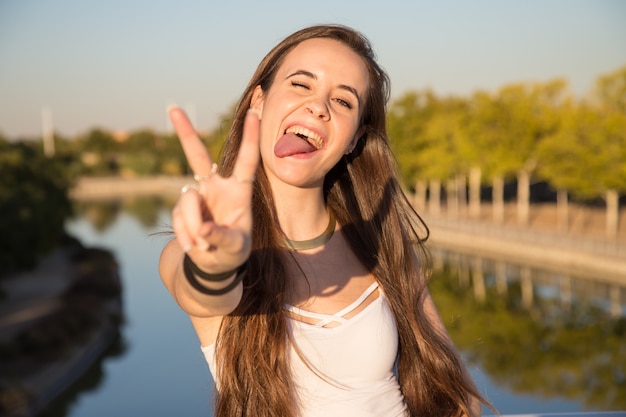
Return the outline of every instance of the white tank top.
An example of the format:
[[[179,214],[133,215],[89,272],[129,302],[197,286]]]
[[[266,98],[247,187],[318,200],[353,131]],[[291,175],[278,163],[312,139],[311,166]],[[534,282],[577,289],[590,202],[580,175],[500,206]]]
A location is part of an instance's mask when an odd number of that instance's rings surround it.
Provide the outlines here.
[[[295,345],[290,350],[290,361],[293,379],[302,417],[399,417],[407,415],[406,406],[394,370],[398,344],[398,338],[395,320],[383,293],[379,289],[379,296],[362,310],[348,319],[344,317],[360,306],[379,286],[374,282],[360,297],[347,307],[332,315],[314,313],[291,306],[285,308],[300,316],[319,320],[315,325],[289,318],[288,323]],[[214,345],[201,347],[214,379],[217,383],[214,349]],[[333,327],[324,327],[331,323],[338,323]],[[306,363],[298,355],[296,348],[304,358]]]

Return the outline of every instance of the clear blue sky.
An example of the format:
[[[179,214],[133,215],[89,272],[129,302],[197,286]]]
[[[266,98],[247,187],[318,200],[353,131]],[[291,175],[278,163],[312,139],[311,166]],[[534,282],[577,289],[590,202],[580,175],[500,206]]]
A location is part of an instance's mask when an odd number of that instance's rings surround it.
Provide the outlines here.
[[[149,127],[162,131],[168,128],[164,111],[169,102],[189,108],[199,129],[212,129],[218,115],[224,112],[237,98],[261,57],[278,41],[296,29],[315,23],[343,23],[359,29],[370,38],[384,67],[391,73],[393,98],[409,90],[430,88],[440,95],[455,94],[468,95],[479,89],[493,91],[509,82],[546,81],[559,76],[568,79],[574,93],[581,96],[588,92],[597,76],[626,65],[626,0],[448,0],[426,1],[404,0],[319,0],[307,2],[214,0],[0,0],[0,131],[10,138],[41,135],[42,107],[51,109],[55,130],[69,137],[98,126],[115,131]]]

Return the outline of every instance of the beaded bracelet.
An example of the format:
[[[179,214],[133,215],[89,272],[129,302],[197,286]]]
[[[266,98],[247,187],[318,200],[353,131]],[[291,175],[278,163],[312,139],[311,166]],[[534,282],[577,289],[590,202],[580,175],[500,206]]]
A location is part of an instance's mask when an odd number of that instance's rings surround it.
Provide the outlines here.
[[[233,270],[217,274],[210,274],[203,271],[195,264],[186,253],[183,262],[183,269],[185,276],[192,287],[201,293],[214,296],[226,294],[235,288],[240,283],[244,276],[247,264],[245,263]],[[208,281],[215,282],[223,281],[234,275],[232,274],[236,274],[235,279],[230,284],[223,288],[219,289],[211,289],[204,286],[199,282],[196,276]]]

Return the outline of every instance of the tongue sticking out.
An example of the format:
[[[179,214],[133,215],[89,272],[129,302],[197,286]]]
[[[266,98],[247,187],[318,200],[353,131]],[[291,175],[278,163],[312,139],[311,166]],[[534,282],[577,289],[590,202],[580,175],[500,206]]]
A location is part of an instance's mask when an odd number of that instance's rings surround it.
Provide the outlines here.
[[[309,153],[318,149],[313,146],[305,139],[295,134],[291,133],[287,133],[281,137],[278,141],[275,146],[274,152],[277,157],[281,158],[289,156],[296,154]]]

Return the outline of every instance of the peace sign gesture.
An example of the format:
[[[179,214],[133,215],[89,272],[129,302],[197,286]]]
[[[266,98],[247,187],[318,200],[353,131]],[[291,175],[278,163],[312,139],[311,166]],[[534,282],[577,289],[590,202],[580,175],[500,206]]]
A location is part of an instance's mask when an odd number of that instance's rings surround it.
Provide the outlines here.
[[[217,173],[217,166],[212,160],[205,146],[199,138],[185,113],[179,108],[175,107],[169,110],[169,116],[178,136],[186,158],[198,183],[185,186],[172,213],[172,223],[176,238],[181,248],[192,256],[196,264],[207,272],[214,273],[234,269],[248,258],[251,247],[252,215],[251,208],[252,186],[259,159],[259,119],[257,111],[249,111],[245,118],[242,142],[231,177],[223,177]]]

